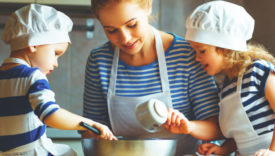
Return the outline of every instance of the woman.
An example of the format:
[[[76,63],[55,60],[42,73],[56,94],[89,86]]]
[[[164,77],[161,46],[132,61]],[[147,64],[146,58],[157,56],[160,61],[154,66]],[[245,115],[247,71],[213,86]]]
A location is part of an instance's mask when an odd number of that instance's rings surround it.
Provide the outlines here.
[[[203,70],[199,63],[195,61],[195,52],[183,38],[157,30],[150,25],[148,19],[151,13],[152,7],[152,0],[124,0],[120,1],[110,0],[103,1],[97,0],[92,0],[92,9],[103,27],[106,35],[109,41],[100,47],[92,51],[88,59],[86,70],[84,100],[84,116],[108,125],[111,127],[115,135],[119,136],[135,138],[150,138],[154,137],[163,138],[180,138],[163,130],[154,134],[146,132],[139,124],[135,116],[135,106],[152,98],[161,100],[170,108],[174,108],[185,114],[189,119],[208,120],[215,122],[218,114],[218,99],[216,87],[212,77],[207,75]],[[187,135],[180,136],[184,141],[188,141],[188,145],[181,146],[178,150],[178,155],[185,153],[193,153],[196,148],[197,140]]]

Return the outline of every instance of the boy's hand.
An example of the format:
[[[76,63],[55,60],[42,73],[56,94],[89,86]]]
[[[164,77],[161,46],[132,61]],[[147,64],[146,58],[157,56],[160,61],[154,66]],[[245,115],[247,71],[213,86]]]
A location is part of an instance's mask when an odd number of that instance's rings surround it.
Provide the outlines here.
[[[275,152],[268,149],[261,149],[257,151],[254,155],[255,156],[275,156]]]
[[[168,111],[168,116],[166,121],[162,126],[166,129],[172,133],[178,133],[189,134],[192,130],[192,125],[190,121],[181,113],[177,110],[174,110],[169,108]]]
[[[207,156],[208,155],[212,154],[219,155],[226,155],[226,154],[223,149],[223,148],[215,144],[211,143],[206,143],[199,145],[198,150],[199,153]]]
[[[97,122],[95,122],[93,126],[98,129],[101,133],[101,135],[97,135],[97,137],[99,137],[101,139],[113,140],[117,140],[117,139],[113,134],[109,128],[105,125],[101,124]]]
[[[99,135],[96,134],[91,131],[88,130],[82,133],[82,138],[88,138],[93,137],[101,139],[112,140],[117,140],[117,139],[113,134],[110,129],[106,126],[97,122],[95,122],[90,126],[92,126],[100,131],[101,134]]]

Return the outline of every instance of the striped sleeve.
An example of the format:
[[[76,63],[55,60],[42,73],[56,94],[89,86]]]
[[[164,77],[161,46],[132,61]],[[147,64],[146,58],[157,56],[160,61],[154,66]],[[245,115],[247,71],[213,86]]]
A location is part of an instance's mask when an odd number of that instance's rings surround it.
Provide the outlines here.
[[[197,62],[193,61],[192,65],[190,65],[191,73],[189,79],[189,90],[191,101],[193,108],[193,110],[197,120],[203,120],[214,116],[218,116],[218,113],[219,109],[217,103],[218,105],[219,100],[218,96],[218,92],[213,76],[208,75],[203,69],[201,65]]]
[[[97,50],[93,51],[92,51],[87,61],[85,75],[84,98],[83,102],[84,102],[83,116],[104,124],[109,125],[111,125],[108,123],[109,119],[107,108],[107,103],[106,98],[102,92],[103,92],[102,85],[100,81],[101,78],[102,84],[103,83],[108,80],[110,79],[108,78],[105,79],[100,77],[99,73],[99,69],[98,71],[100,65],[96,64],[95,60],[94,53]],[[103,73],[101,74],[105,75],[107,74]]]
[[[274,65],[264,60],[256,60],[247,70],[243,76],[242,93],[241,95],[243,104],[247,114],[254,128],[259,135],[261,135],[267,133],[272,132],[274,127],[275,116],[273,111],[268,100],[266,99],[265,94],[265,87],[267,79],[271,71],[274,71]]]
[[[252,71],[250,76],[251,82],[257,89],[263,93],[265,92],[265,87],[267,79],[271,71],[275,72],[274,65],[269,62],[262,60],[258,60],[254,62],[248,71]],[[250,88],[252,88],[251,86]]]
[[[218,97],[215,83],[213,77],[206,74],[200,66],[199,62],[195,61],[195,53],[188,43],[183,39],[175,35],[174,36],[174,40],[165,53],[170,91],[172,100],[173,108],[178,110],[183,113],[188,119],[197,119],[201,120],[218,115]],[[112,65],[113,53],[110,42],[92,51],[87,61],[86,68],[84,96],[84,116],[100,122],[109,125],[109,119],[107,107],[107,102],[106,98],[107,94],[110,77],[110,72]],[[149,95],[162,92],[162,87],[160,81],[159,65],[157,60],[148,65],[142,66],[130,66],[120,60],[118,64],[118,68],[116,88],[116,96],[133,97],[137,97]]]
[[[56,104],[55,100],[55,96],[54,92],[50,90],[49,84],[47,79],[45,75],[38,70],[36,70],[33,74],[31,78],[31,82],[30,87],[28,93],[29,101],[34,112],[40,119],[40,120],[44,122],[45,119],[53,113],[58,110],[59,106],[59,105]]]

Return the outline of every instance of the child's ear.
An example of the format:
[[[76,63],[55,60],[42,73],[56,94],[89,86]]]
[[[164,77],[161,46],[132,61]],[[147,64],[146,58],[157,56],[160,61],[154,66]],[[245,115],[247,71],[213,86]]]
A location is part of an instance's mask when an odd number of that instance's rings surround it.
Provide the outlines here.
[[[31,53],[33,53],[37,51],[37,46],[29,46],[28,49]]]

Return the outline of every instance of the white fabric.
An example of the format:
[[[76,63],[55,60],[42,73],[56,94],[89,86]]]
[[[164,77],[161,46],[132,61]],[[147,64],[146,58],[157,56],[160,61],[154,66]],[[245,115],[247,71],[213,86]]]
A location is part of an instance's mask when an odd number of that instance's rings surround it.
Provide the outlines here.
[[[108,111],[113,132],[116,136],[120,136],[138,139],[155,138],[177,139],[176,156],[186,154],[195,153],[197,145],[201,142],[189,135],[176,135],[169,132],[160,127],[156,133],[150,133],[143,128],[137,120],[135,115],[135,111],[136,105],[143,103],[151,99],[157,99],[165,103],[168,108],[172,108],[172,102],[169,85],[167,68],[165,58],[165,53],[163,49],[162,41],[158,31],[153,28],[155,36],[156,45],[158,62],[159,62],[160,77],[161,81],[162,91],[161,93],[138,97],[124,97],[115,95],[115,91],[117,72],[117,68],[119,57],[119,48],[116,47],[114,56],[113,61],[111,73],[110,84],[108,90],[107,99],[108,107]]]
[[[239,155],[253,155],[257,150],[265,148],[268,148],[271,142],[273,134],[273,132],[262,135],[258,135],[254,129],[244,109],[241,99],[240,94],[241,96],[242,75],[238,77],[237,86],[237,91],[229,95],[222,99],[221,100],[219,104],[220,107],[219,118],[220,127],[223,134],[226,138],[234,138],[235,141],[237,145]]]
[[[229,2],[223,1],[214,1],[205,3],[197,7],[189,16],[186,21],[186,26],[187,30],[185,38],[187,40],[215,46],[223,48],[230,49],[238,51],[247,51],[247,43],[246,45],[247,40],[251,39],[253,34],[254,26],[254,19],[248,14],[244,8],[235,4]]]
[[[115,47],[115,54],[113,60],[112,68],[111,73],[110,84],[108,90],[107,100],[108,106],[108,111],[112,128],[114,134],[118,136],[141,137],[146,134],[150,133],[145,130],[139,123],[135,115],[135,111],[136,105],[143,103],[151,99],[157,99],[165,103],[168,108],[172,108],[172,102],[170,92],[167,69],[164,54],[165,54],[163,48],[161,39],[158,32],[153,28],[155,34],[156,46],[159,64],[160,72],[160,76],[162,87],[163,92],[155,94],[139,97],[123,97],[115,95],[115,91],[117,72],[117,68],[119,57],[119,48]]]
[[[39,139],[31,143],[17,147],[5,152],[0,152],[0,156],[12,156],[16,155],[25,156],[47,156],[49,152],[50,153],[56,156],[76,156],[75,150],[74,152],[73,149],[67,145],[59,144],[54,144],[51,139],[50,139],[46,136],[45,132]],[[16,58],[8,58],[3,62],[8,63],[14,63],[23,64],[29,66],[24,60]],[[29,122],[32,122],[31,125],[26,125],[29,126],[25,129],[27,130],[33,127],[35,128],[38,125],[42,124],[40,120],[35,116],[37,119],[33,120],[29,119]],[[19,128],[21,131],[24,127],[26,123],[17,123],[19,124],[13,123],[17,126],[11,125],[11,127],[17,129],[19,132]],[[30,112],[27,118],[33,118],[34,114],[33,112]],[[11,122],[13,118],[10,117],[8,118]],[[17,131],[12,131],[13,133]],[[14,118],[18,118],[19,117],[14,117]]]
[[[71,20],[68,16],[61,12],[49,6],[42,5],[36,4],[30,4],[19,9],[14,12],[9,18],[5,26],[3,33],[2,38],[5,43],[10,44],[12,51],[28,47],[29,46],[50,44],[70,42],[69,33],[72,29],[73,24]]]
[[[76,152],[71,148],[67,145],[61,144],[55,144],[50,140],[52,139],[47,138],[45,134],[40,138],[40,139],[30,144],[24,145],[5,152],[1,152],[0,150],[0,156],[12,156],[16,155],[25,156],[47,156],[49,151],[52,155],[58,156],[77,156]]]

